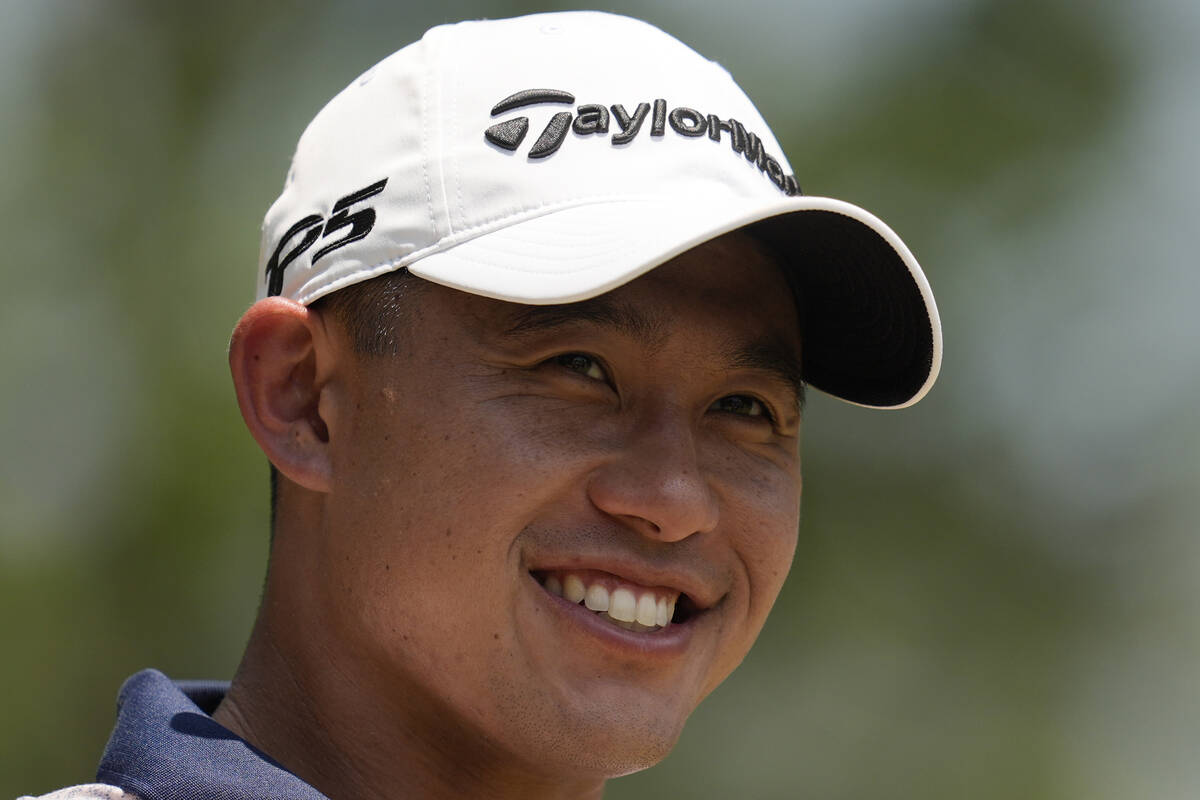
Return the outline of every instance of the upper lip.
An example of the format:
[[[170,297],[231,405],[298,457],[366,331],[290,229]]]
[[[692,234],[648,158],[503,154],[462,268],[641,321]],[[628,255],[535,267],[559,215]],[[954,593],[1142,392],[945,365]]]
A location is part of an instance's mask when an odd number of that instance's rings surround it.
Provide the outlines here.
[[[609,554],[603,555],[578,553],[541,557],[526,564],[530,572],[557,570],[567,572],[574,569],[606,572],[626,581],[646,587],[663,587],[677,591],[687,596],[699,611],[705,610],[718,603],[724,593],[717,580],[719,570],[714,567],[695,569],[682,564],[658,565],[636,557],[620,554]]]

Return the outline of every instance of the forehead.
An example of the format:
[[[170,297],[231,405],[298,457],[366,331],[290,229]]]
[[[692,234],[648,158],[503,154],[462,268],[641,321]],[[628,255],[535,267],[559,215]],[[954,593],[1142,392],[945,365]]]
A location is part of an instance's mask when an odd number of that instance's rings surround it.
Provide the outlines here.
[[[496,343],[544,340],[593,329],[634,342],[650,355],[671,343],[678,351],[724,368],[761,368],[773,373],[802,395],[800,323],[792,290],[770,250],[747,234],[735,232],[697,246],[632,281],[593,298],[573,303],[549,305],[525,305],[493,300],[443,288],[451,317],[471,334]],[[703,366],[699,363],[679,363],[680,369]]]
[[[764,329],[772,329],[785,338],[799,338],[799,323],[795,299],[778,262],[768,247],[746,233],[735,231],[699,245],[631,281],[592,298],[572,303],[544,305],[524,305],[463,294],[459,298],[476,307],[467,312],[477,318],[506,322],[513,332],[531,331],[575,320],[615,325],[641,337],[661,337],[672,320],[678,317],[707,317],[714,326],[727,322],[743,324],[746,311],[753,311]]]

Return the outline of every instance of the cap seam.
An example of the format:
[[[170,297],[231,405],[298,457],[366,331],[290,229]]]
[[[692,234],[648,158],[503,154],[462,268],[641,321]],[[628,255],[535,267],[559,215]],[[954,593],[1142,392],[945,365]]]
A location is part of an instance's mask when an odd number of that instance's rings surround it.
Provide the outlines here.
[[[447,160],[452,170],[452,178],[455,188],[455,195],[457,203],[460,221],[465,221],[467,217],[464,198],[460,166],[457,156],[459,151],[455,148],[449,148]],[[451,130],[457,130],[457,119],[459,108],[459,91],[451,92],[452,97],[451,120]],[[459,79],[459,65],[455,62],[452,74],[456,84]],[[452,220],[449,229],[452,234],[454,231],[454,225]]]
[[[430,223],[430,230],[437,231],[436,219],[434,212],[429,167],[431,157],[429,137],[429,102],[430,86],[432,82],[432,68],[430,56],[428,52],[431,48],[426,44],[426,56],[424,60],[425,78],[421,94],[421,122],[422,148],[424,155],[422,159],[422,171],[426,200],[426,205]]]
[[[455,129],[452,105],[447,123],[446,100],[448,95],[452,104],[456,101],[456,93],[452,91],[444,92],[447,71],[444,65],[445,61],[440,47],[434,56],[438,62],[436,73],[442,79],[434,79],[431,88],[431,94],[436,91],[437,124],[433,126],[431,137],[433,145],[437,147],[437,178],[439,194],[438,201],[445,216],[445,224],[448,235],[453,235],[455,226],[451,197],[447,187],[447,172],[452,165],[446,151],[453,149],[446,147],[446,131]],[[449,71],[453,77],[453,66]]]
[[[626,203],[650,202],[626,195],[607,194],[603,195],[578,196],[570,199],[546,202],[523,209],[517,212],[486,218],[449,236],[441,238],[434,246],[442,244],[448,239],[462,236],[462,242],[485,234],[494,226],[539,217],[562,209],[619,202]]]

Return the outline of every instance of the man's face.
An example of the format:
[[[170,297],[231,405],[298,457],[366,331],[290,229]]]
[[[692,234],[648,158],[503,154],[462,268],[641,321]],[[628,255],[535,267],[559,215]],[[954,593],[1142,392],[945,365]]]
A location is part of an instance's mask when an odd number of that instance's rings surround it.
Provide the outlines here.
[[[796,543],[800,494],[798,381],[799,327],[790,290],[775,266],[741,234],[718,239],[590,302],[549,307],[513,305],[432,285],[418,295],[396,357],[354,357],[346,341],[339,344],[340,383],[322,412],[328,423],[334,463],[321,555],[324,572],[317,594],[320,634],[383,705],[418,715],[449,741],[466,738],[542,773],[614,776],[653,764],[667,754],[695,706],[739,664],[756,638],[787,574]]]

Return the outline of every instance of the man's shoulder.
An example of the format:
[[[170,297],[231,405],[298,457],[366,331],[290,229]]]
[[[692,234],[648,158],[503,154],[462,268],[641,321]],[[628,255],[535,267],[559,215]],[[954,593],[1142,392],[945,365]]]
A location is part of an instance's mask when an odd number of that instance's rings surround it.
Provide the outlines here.
[[[140,800],[137,796],[127,792],[118,787],[106,784],[85,784],[71,787],[67,787],[51,793],[36,797],[29,796],[18,798],[18,800]]]

